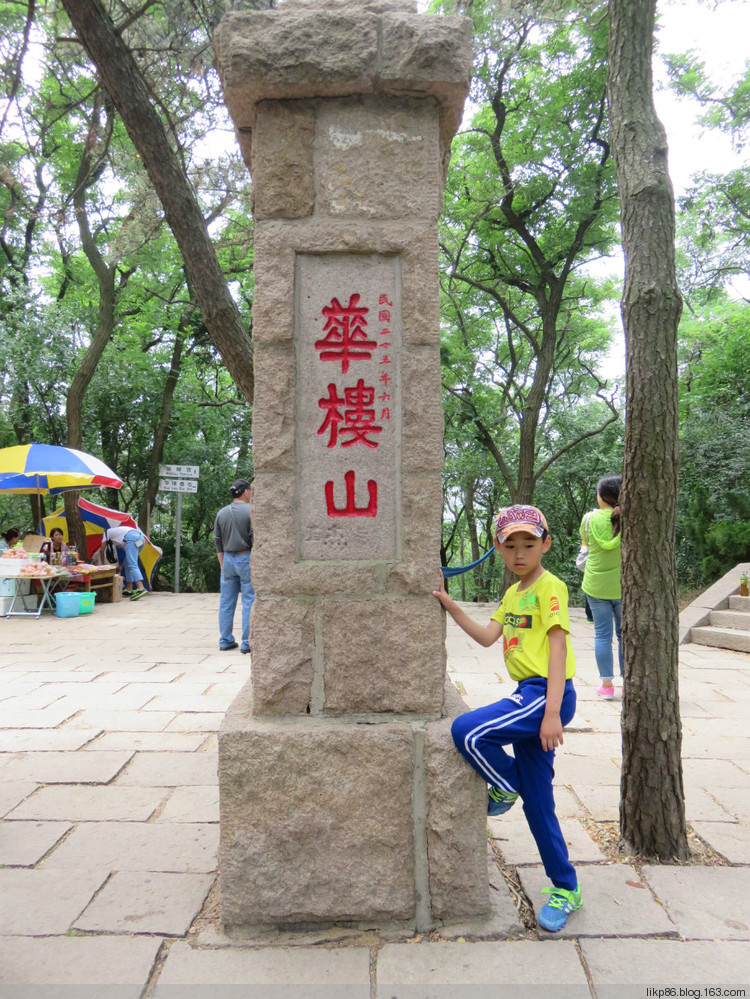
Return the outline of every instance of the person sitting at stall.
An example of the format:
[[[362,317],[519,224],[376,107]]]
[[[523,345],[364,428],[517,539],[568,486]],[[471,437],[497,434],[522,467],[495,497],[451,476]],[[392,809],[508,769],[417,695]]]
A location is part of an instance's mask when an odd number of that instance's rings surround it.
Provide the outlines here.
[[[0,536],[0,549],[15,548],[21,546],[20,531],[19,527],[13,527]]]
[[[42,543],[41,552],[51,564],[54,560],[55,554],[62,552],[64,547],[64,538],[63,531],[59,528],[53,528],[50,533],[50,536]]]

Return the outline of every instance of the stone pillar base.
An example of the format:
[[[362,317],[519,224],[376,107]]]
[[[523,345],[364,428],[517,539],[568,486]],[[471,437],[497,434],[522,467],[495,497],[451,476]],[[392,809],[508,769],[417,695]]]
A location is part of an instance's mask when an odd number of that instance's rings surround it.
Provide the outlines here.
[[[455,751],[450,734],[450,716],[434,722],[398,716],[269,718],[253,716],[249,683],[232,705],[219,734],[219,773],[221,804],[222,921],[227,932],[276,927],[307,929],[332,924],[367,928],[401,926],[422,932],[439,926],[444,919],[484,917],[490,909],[486,856],[485,784]],[[446,698],[456,713],[464,707],[456,693]]]

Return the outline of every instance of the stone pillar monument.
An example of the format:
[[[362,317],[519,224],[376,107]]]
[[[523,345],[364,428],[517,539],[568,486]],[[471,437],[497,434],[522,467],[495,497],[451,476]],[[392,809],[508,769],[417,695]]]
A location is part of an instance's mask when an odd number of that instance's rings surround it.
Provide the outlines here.
[[[452,747],[449,717],[463,708],[446,690],[443,610],[431,594],[439,578],[443,466],[437,229],[450,144],[460,120],[471,71],[471,28],[467,19],[417,15],[415,0],[287,0],[278,10],[227,15],[214,40],[226,99],[253,182],[255,229],[255,295],[253,313],[256,389],[253,426],[254,496],[252,679],[231,708],[219,736],[222,914],[225,927],[398,924],[424,930],[451,919],[484,915],[489,909],[486,851],[486,788]]]

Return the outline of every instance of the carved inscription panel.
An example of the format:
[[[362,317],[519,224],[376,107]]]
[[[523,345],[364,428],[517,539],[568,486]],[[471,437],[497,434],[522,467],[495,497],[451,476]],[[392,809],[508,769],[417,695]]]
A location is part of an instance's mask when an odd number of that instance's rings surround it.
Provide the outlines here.
[[[401,312],[399,258],[372,254],[299,254],[296,263],[296,342],[297,364],[296,429],[298,463],[296,505],[298,558],[320,560],[396,559],[400,550],[398,468],[401,426]]]

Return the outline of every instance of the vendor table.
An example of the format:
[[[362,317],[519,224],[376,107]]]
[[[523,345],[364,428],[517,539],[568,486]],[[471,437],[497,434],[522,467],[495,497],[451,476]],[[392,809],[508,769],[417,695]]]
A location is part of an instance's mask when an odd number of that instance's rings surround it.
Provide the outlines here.
[[[21,594],[16,587],[12,601],[6,617],[19,616],[32,616],[38,619],[45,607],[54,613],[55,607],[51,598],[50,587],[58,582],[59,576],[30,577],[26,576],[12,576],[13,580],[30,579],[40,584],[41,592],[41,598],[36,606],[37,593],[33,591],[27,594]],[[32,610],[28,609],[26,602],[30,597],[36,603]],[[16,603],[20,600],[23,610],[16,610]]]
[[[114,596],[114,581],[116,569],[116,565],[111,565],[86,573],[70,572],[70,582],[75,588],[79,588],[85,592],[95,591],[97,595],[97,601],[101,603],[106,602],[113,602]]]

